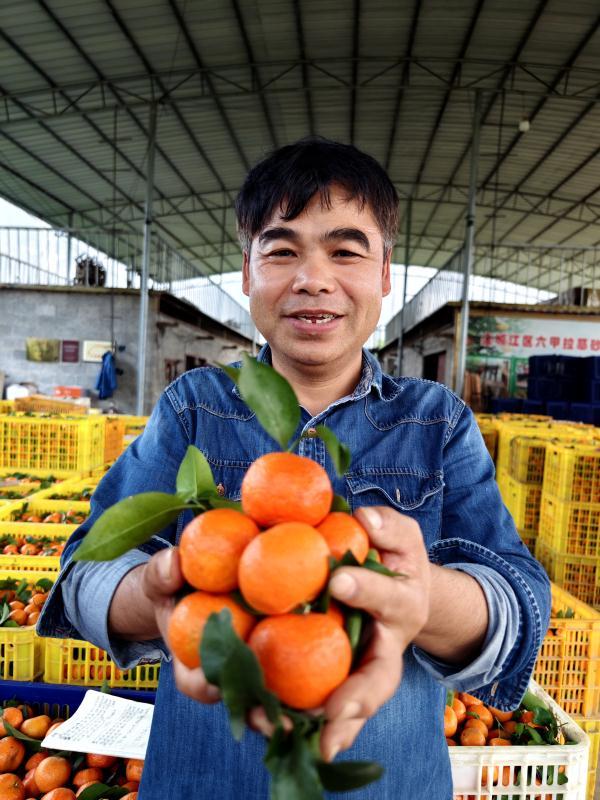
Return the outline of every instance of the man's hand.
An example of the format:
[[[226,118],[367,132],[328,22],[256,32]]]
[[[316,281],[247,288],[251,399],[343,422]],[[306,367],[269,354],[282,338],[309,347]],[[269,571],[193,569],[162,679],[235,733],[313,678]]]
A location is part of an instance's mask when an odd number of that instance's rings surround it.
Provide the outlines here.
[[[142,589],[147,598],[152,602],[160,635],[168,646],[168,626],[176,601],[174,596],[185,584],[180,565],[178,548],[174,547],[157,552],[146,565],[142,582]],[[172,652],[172,659],[174,675],[178,689],[191,698],[204,703],[215,703],[221,698],[218,688],[208,683],[201,668],[189,669]]]
[[[333,759],[338,751],[349,748],[366,722],[396,692],[402,676],[403,653],[428,621],[431,574],[427,553],[419,526],[414,520],[384,506],[359,509],[355,515],[367,531],[372,545],[379,550],[383,564],[391,570],[403,573],[407,577],[390,577],[360,568],[339,568],[331,579],[330,588],[333,597],[350,606],[366,610],[373,618],[372,636],[366,654],[357,670],[330,696],[325,706],[326,723],[321,737],[321,749],[325,758]]]

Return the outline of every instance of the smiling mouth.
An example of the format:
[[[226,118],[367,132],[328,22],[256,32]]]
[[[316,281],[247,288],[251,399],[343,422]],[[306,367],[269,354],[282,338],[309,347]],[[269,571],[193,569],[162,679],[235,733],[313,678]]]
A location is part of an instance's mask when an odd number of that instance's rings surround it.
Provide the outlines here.
[[[332,313],[318,313],[316,314],[300,314],[292,315],[292,318],[316,325],[323,324],[331,321],[338,318],[340,316]]]

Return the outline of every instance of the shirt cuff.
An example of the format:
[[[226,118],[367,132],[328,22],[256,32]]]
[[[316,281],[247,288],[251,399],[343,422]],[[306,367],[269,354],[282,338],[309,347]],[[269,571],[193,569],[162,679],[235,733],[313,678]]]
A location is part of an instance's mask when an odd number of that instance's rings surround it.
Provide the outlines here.
[[[116,560],[108,562],[75,562],[61,583],[63,605],[67,617],[81,639],[91,642],[106,651],[120,669],[129,669],[139,664],[170,658],[167,648],[162,639],[155,639],[142,642],[130,641],[111,636],[108,627],[108,620],[110,605],[118,585],[128,572],[149,560],[150,555],[133,549]]]
[[[484,593],[488,608],[488,628],[481,652],[475,660],[463,667],[447,664],[432,657],[418,647],[413,646],[413,652],[418,662],[442,684],[457,691],[468,691],[492,683],[500,674],[505,661],[511,652],[518,638],[520,627],[520,612],[518,602],[514,591],[508,582],[496,571],[486,566],[472,563],[454,563],[445,565],[448,568],[457,569],[469,574],[478,581]]]

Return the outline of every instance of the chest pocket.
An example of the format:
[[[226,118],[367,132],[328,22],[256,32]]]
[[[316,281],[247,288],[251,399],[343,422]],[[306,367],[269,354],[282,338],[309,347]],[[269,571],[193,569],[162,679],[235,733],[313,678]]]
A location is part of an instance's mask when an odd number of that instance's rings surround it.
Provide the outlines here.
[[[406,471],[385,471],[364,469],[346,474],[349,503],[353,511],[363,506],[386,505],[414,519],[419,523],[427,545],[432,544],[440,535],[443,492],[443,478],[441,472],[429,474],[418,474]]]

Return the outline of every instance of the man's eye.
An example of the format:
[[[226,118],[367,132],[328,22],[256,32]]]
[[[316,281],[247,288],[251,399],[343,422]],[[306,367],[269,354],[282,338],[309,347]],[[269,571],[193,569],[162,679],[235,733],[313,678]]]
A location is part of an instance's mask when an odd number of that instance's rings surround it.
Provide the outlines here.
[[[272,251],[267,254],[270,257],[287,257],[295,255],[292,250],[283,248],[285,249],[280,249]]]
[[[339,249],[334,252],[334,256],[339,257],[349,258],[352,257],[357,257],[360,255],[356,253],[355,252],[343,249]]]

